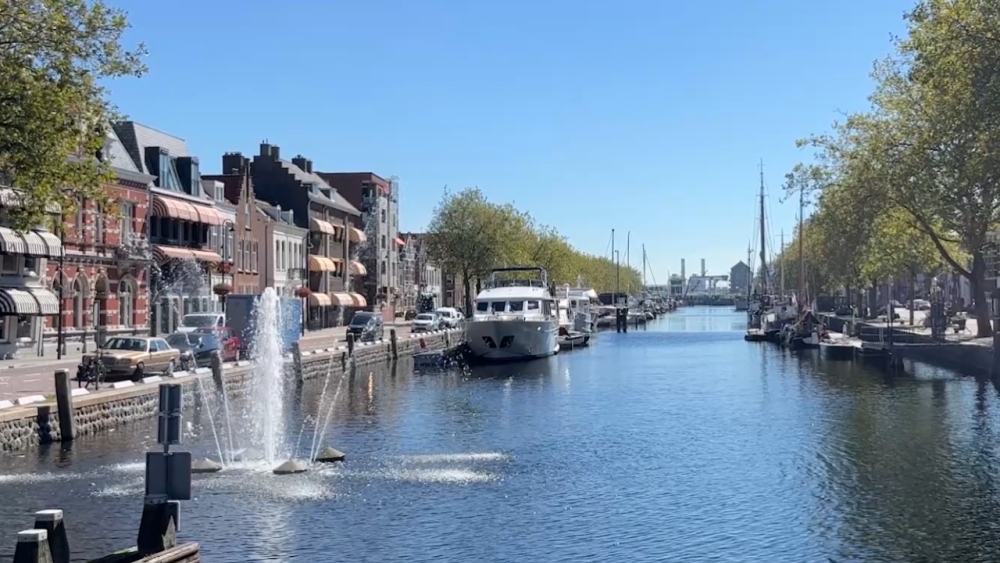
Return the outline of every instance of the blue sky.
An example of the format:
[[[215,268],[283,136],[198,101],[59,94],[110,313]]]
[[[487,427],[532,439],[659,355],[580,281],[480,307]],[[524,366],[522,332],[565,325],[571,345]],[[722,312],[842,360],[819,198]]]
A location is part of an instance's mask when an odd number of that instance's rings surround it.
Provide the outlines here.
[[[825,131],[841,113],[866,108],[872,62],[891,52],[890,34],[904,31],[902,16],[911,0],[817,2],[798,0],[698,2],[661,1],[295,0],[280,3],[251,0],[176,0],[168,4],[135,0],[123,3],[133,26],[127,40],[147,43],[149,75],[111,83],[115,103],[132,119],[184,138],[207,172],[218,172],[226,150],[254,154],[263,138],[281,146],[283,155],[303,154],[324,171],[370,171],[401,179],[403,230],[423,230],[444,190],[478,185],[493,201],[510,201],[561,232],[580,250],[606,255],[612,227],[616,229],[624,257],[625,232],[631,231],[633,265],[641,264],[640,243],[645,245],[654,277],[662,283],[686,257],[689,274],[706,258],[709,273],[724,273],[745,255],[752,227],[758,162],[763,158],[775,241],[781,229],[791,233],[797,208],[779,202],[781,177],[797,162],[810,156],[794,147],[795,138]]]

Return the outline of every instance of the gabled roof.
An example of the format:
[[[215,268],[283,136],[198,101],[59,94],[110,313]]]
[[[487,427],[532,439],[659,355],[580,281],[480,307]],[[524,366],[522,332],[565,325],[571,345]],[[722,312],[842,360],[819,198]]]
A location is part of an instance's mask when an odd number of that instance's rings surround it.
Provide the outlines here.
[[[317,174],[306,172],[290,161],[278,159],[279,163],[294,176],[297,180],[306,185],[311,184],[315,185],[322,190],[330,190],[331,197],[326,197],[319,193],[310,192],[309,197],[311,201],[339,209],[354,215],[360,216],[360,211],[344,198],[336,189],[331,186]]]

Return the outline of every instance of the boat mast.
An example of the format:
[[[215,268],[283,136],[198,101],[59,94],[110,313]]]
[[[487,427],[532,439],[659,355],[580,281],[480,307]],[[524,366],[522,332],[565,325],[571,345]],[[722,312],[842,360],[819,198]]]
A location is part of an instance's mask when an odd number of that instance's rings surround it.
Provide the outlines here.
[[[626,263],[627,269],[630,268],[630,231],[627,231],[627,236],[626,259]],[[630,294],[631,288],[629,285],[628,290]]]
[[[768,278],[766,255],[765,208],[764,201],[764,187],[763,164],[761,161],[760,168],[760,219],[759,223],[760,227],[760,236],[761,248],[760,252],[762,273],[761,280],[762,295],[767,293],[767,276]]]
[[[618,297],[618,293],[619,289],[618,280],[619,276],[618,275],[616,254],[615,245],[615,230],[613,227],[612,231],[611,244],[611,257],[612,263],[615,267],[616,277],[616,282],[614,295],[612,304],[617,307]]]
[[[804,192],[800,187],[799,210],[799,242],[798,246],[799,262],[799,281],[798,294],[799,310],[801,311],[803,307],[803,300],[805,299],[804,290],[804,269],[805,265],[804,260],[804,244],[803,220],[804,198]]]
[[[646,255],[645,251],[644,244],[642,244],[642,248],[643,270],[642,277],[643,291],[646,287]]]
[[[780,266],[780,295],[784,296],[785,292],[785,264],[786,260],[782,258]],[[785,249],[784,241],[783,228],[781,232],[780,245],[781,243],[779,254],[783,254]]]
[[[748,257],[747,264],[750,271],[750,275],[748,277],[746,290],[747,303],[749,307],[749,305],[752,292],[753,277],[752,269],[750,265],[752,258],[752,247],[748,245]]]

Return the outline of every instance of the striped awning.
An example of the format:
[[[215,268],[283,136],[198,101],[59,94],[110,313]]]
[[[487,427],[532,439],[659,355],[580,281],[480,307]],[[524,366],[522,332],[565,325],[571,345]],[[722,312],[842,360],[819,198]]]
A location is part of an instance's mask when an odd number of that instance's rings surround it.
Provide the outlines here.
[[[350,242],[357,243],[364,243],[367,239],[365,233],[361,230],[354,227],[350,227],[349,236]]]
[[[360,262],[353,259],[350,263],[350,270],[352,274],[361,276],[365,276],[367,273],[365,266]]]
[[[23,193],[12,188],[0,188],[0,207],[17,208],[22,207],[25,202],[25,197]],[[47,213],[57,214],[61,212],[61,206],[56,203],[47,203],[45,209]]]
[[[363,308],[367,306],[367,303],[365,297],[358,293],[353,292],[348,294],[353,302],[353,307],[358,308]]]
[[[0,227],[0,253],[7,254],[25,254],[27,249],[24,238],[12,229],[4,227]]]
[[[210,263],[218,263],[222,262],[221,256],[214,252],[164,245],[153,245],[153,255],[157,263],[162,263],[172,259],[185,260],[197,260]]]
[[[309,306],[314,307],[326,307],[331,305],[331,301],[330,297],[325,294],[317,293],[311,293],[308,298],[308,302]]]
[[[320,219],[314,218],[310,218],[310,231],[323,233],[331,235],[335,234],[336,230],[332,224],[326,221]]]
[[[0,316],[20,316],[57,315],[59,306],[57,297],[49,290],[42,288],[0,288]]]
[[[337,292],[329,294],[331,300],[333,304],[338,306],[345,307],[353,307],[353,301],[348,293]]]
[[[43,230],[28,231],[23,233],[19,233],[9,228],[0,227],[0,253],[9,254],[21,254],[40,257],[59,257],[61,249],[61,244],[58,237],[47,231]]]
[[[321,272],[336,271],[336,265],[334,261],[326,257],[315,255],[309,255],[308,259],[309,263],[309,271],[314,272]]]
[[[185,221],[214,225],[222,225],[225,221],[225,217],[216,210],[210,207],[181,200],[154,195],[152,209],[152,216],[167,217]]]

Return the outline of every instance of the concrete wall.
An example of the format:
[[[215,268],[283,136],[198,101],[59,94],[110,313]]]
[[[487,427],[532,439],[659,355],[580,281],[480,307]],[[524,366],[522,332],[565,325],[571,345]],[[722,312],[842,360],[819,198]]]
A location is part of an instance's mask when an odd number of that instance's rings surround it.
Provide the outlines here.
[[[192,405],[197,399],[194,388],[198,378],[204,378],[203,384],[215,388],[210,370],[203,368],[194,373],[178,372],[169,378],[147,378],[144,383],[120,382],[96,392],[84,393],[73,397],[73,403],[78,436],[100,433],[135,422],[155,418],[158,411],[159,384],[164,382],[184,384],[184,400],[186,405]],[[62,441],[55,399],[0,409],[0,451],[19,451],[39,444]],[[302,353],[302,381],[325,377],[328,372],[339,374],[350,369],[347,346],[334,347]],[[421,351],[442,350],[463,341],[462,329],[440,331],[400,339],[397,343],[397,353],[400,358],[410,357]],[[244,361],[224,365],[223,377],[228,396],[235,399],[247,393],[249,380],[253,373],[253,363]],[[392,360],[391,343],[387,340],[374,343],[359,344],[354,351],[354,365],[358,367],[387,364]],[[290,355],[286,360],[286,370],[295,371]]]

